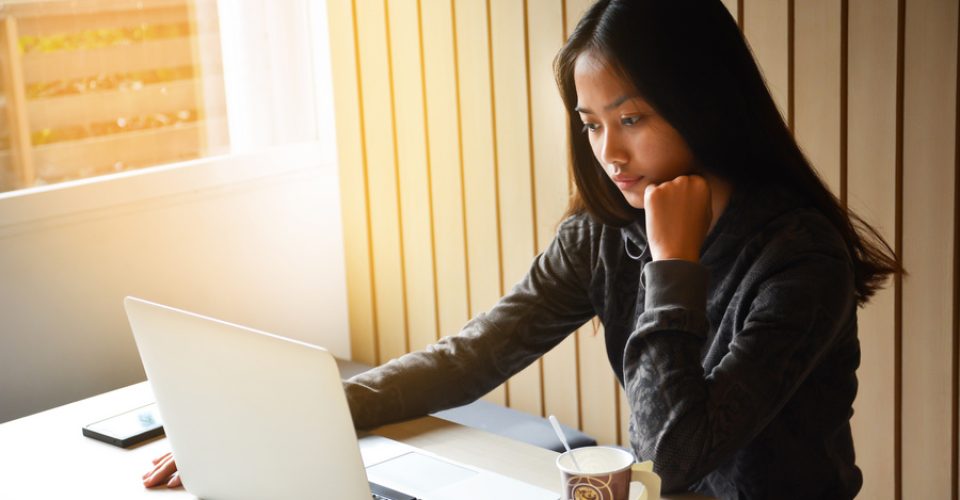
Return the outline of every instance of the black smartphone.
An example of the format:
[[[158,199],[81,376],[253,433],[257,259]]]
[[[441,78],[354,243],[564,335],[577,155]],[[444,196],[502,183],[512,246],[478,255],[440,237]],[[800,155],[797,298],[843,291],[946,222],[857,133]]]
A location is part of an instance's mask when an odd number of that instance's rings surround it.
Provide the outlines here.
[[[163,434],[164,432],[160,415],[155,402],[84,426],[82,430],[84,436],[99,440],[117,446],[125,448]]]

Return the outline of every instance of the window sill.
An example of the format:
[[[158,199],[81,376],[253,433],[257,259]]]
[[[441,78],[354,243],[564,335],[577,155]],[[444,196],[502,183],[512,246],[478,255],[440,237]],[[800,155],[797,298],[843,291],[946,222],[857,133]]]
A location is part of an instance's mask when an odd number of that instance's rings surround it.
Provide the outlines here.
[[[135,204],[141,207],[145,202],[206,193],[273,177],[294,175],[298,172],[315,169],[332,170],[336,175],[336,164],[323,160],[330,156],[325,154],[320,143],[311,142],[280,146],[251,153],[211,157],[26,189],[0,193],[0,237],[18,232],[22,225],[55,224],[78,218],[95,218]]]

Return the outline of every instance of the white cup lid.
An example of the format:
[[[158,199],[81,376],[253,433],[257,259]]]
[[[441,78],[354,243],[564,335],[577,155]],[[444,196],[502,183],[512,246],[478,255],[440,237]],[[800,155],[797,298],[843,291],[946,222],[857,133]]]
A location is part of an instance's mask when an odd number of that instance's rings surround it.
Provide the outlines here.
[[[634,456],[628,451],[618,448],[602,446],[578,448],[562,454],[557,458],[556,465],[564,472],[571,474],[606,474],[619,471],[629,467],[635,462]],[[572,454],[575,454],[577,463],[580,467],[579,471],[573,461]]]

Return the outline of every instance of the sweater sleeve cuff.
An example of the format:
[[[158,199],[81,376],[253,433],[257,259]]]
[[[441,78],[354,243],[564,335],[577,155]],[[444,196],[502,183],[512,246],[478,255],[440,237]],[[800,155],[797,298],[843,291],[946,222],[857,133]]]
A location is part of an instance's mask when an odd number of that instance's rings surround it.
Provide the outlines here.
[[[700,336],[705,336],[708,328],[706,316],[706,297],[709,271],[698,263],[682,260],[663,260],[648,263],[644,268],[641,279],[645,290],[645,310],[638,318],[634,334],[643,337],[655,331],[667,330],[688,332]]]
[[[677,259],[653,261],[644,266],[642,279],[645,289],[645,309],[649,310],[662,307],[679,307],[695,311],[705,311],[708,275],[707,269],[698,263]]]
[[[399,419],[397,415],[401,412],[403,407],[397,392],[376,387],[383,384],[375,378],[378,372],[374,369],[357,375],[342,382],[346,399],[355,428],[359,430],[368,430]]]

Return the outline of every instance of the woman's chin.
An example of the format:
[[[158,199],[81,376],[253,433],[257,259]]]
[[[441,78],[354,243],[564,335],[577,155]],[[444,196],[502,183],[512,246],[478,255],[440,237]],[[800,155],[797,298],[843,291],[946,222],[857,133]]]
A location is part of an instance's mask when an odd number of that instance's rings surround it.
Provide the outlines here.
[[[637,195],[630,193],[625,193],[625,198],[628,204],[632,207],[636,209],[644,209],[644,200],[642,195]]]

